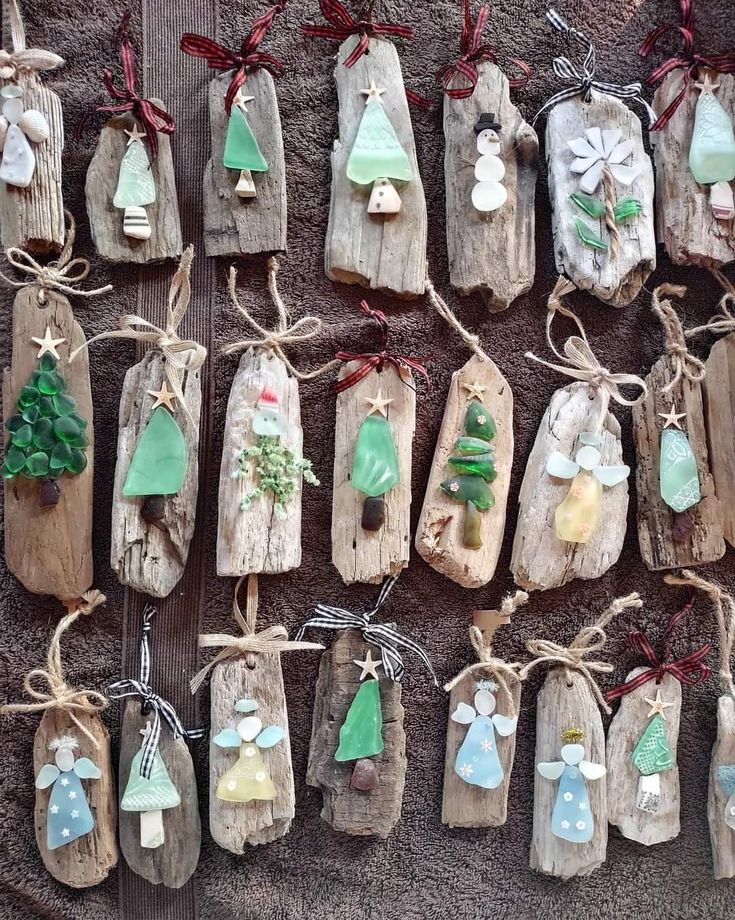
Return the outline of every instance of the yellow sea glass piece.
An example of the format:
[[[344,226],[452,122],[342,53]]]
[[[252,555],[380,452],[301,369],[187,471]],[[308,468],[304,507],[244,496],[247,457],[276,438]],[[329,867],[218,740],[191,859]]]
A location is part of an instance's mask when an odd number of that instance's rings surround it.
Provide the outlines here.
[[[600,518],[602,497],[602,484],[590,471],[582,470],[574,476],[566,496],[556,509],[555,516],[555,530],[558,538],[567,542],[586,543],[597,530]]]
[[[219,800],[242,803],[257,800],[271,801],[276,798],[276,790],[258,747],[254,742],[241,743],[238,759],[235,765],[224,773],[218,785],[216,795]]]

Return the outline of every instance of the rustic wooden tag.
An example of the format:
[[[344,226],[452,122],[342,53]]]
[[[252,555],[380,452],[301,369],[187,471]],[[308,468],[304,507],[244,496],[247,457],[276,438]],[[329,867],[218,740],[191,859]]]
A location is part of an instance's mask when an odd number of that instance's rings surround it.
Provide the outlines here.
[[[544,777],[535,769],[533,827],[529,866],[534,870],[566,880],[575,876],[586,876],[605,862],[608,831],[606,776],[586,782],[590,813],[594,822],[593,837],[588,843],[573,843],[552,834],[552,816],[558,792],[558,782]],[[584,759],[595,764],[605,764],[605,736],[599,709],[586,680],[580,673],[553,667],[547,675],[537,699],[535,763],[560,761],[563,731],[573,727],[583,730]]]
[[[731,796],[723,787],[718,778],[718,768],[735,764],[735,703],[731,695],[723,694],[718,698],[717,713],[717,735],[712,754],[709,778],[707,810],[711,839],[714,875],[715,879],[731,878],[735,877],[735,830],[725,820],[728,807],[732,807]]]
[[[118,180],[121,160],[126,151],[128,140],[125,129],[131,130],[137,122],[132,113],[123,113],[110,119],[102,129],[98,146],[88,168],[85,187],[88,216],[93,240],[100,256],[113,262],[148,263],[181,256],[183,246],[174,170],[168,134],[158,134],[158,156],[150,163],[156,190],[156,201],[145,208],[152,232],[150,238],[144,241],[133,239],[123,233],[123,211],[112,206]],[[154,104],[165,107],[160,100],[151,99]]]
[[[735,438],[735,413],[732,408],[735,397],[735,334],[731,334],[719,340],[713,345],[706,363],[706,375],[704,380],[707,438],[710,465],[722,520],[724,538],[731,546],[735,546],[735,471],[733,467]]]
[[[507,500],[513,461],[513,396],[509,385],[494,363],[474,354],[462,368],[453,374],[427,485],[424,502],[416,532],[416,550],[433,568],[465,587],[479,587],[490,581],[494,574],[504,535]],[[496,504],[482,515],[481,537],[483,545],[477,549],[465,548],[462,538],[465,506],[453,500],[441,490],[440,483],[452,474],[447,462],[453,452],[455,442],[464,432],[464,422],[468,401],[468,385],[475,383],[484,388],[483,402],[495,421],[497,432],[493,440],[497,477],[490,485]]]
[[[592,90],[589,103],[577,97],[556,104],[549,112],[546,131],[546,151],[556,266],[559,273],[567,276],[581,290],[586,290],[610,306],[621,307],[632,303],[656,265],[656,241],[654,233],[654,184],[652,164],[644,148],[640,119],[622,100]],[[584,136],[585,130],[592,127],[620,130],[623,141],[630,140],[634,149],[625,164],[644,167],[630,187],[616,186],[616,198],[635,197],[643,207],[641,214],[619,225],[620,249],[617,258],[613,259],[610,252],[602,252],[582,242],[575,226],[575,218],[579,218],[605,241],[607,237],[604,218],[593,218],[581,211],[570,200],[570,195],[579,191],[579,176],[569,170],[575,157],[567,142]],[[601,185],[596,194],[601,197]]]
[[[365,642],[359,630],[346,630],[339,633],[329,649],[322,653],[318,682],[316,686],[312,730],[306,779],[307,784],[321,790],[323,799],[321,817],[336,830],[353,835],[386,838],[399,821],[407,766],[400,683],[380,677],[380,691],[383,723],[382,730],[384,751],[372,758],[377,769],[378,787],[368,792],[353,789],[350,784],[354,762],[336,762],[334,757],[339,741],[339,731],[359,685],[359,670],[354,663],[354,659],[364,659],[371,646]]]
[[[555,535],[554,514],[569,490],[569,481],[553,478],[546,471],[547,460],[555,449],[568,456],[572,456],[580,434],[594,429],[599,424],[605,393],[582,382],[575,382],[555,391],[542,420],[527,465],[519,496],[520,510],[513,545],[511,571],[517,584],[527,590],[544,590],[562,585],[576,578],[593,579],[600,577],[616,562],[622,550],[627,525],[628,485],[625,480],[612,488],[603,488],[600,521],[595,535],[585,544],[562,541]],[[601,428],[601,465],[617,465],[623,463],[620,427],[616,418],[608,411]]]
[[[282,518],[275,515],[273,493],[255,498],[248,509],[241,509],[240,503],[257,485],[258,475],[252,463],[253,473],[246,478],[233,478],[233,472],[238,471],[238,458],[242,450],[255,444],[258,436],[252,431],[252,422],[259,398],[266,386],[277,396],[281,415],[287,420],[287,433],[279,439],[300,459],[303,447],[298,381],[290,376],[282,359],[262,349],[250,349],[242,355],[230,392],[226,416],[219,486],[219,509],[217,549],[217,573],[222,576],[237,576],[254,573],[278,574],[297,568],[301,561],[301,485],[289,503],[287,516]]]
[[[148,391],[160,389],[164,379],[165,358],[158,350],[151,350],[126,373],[121,397],[111,530],[111,565],[121,583],[154,597],[166,597],[179,581],[185,568],[195,523],[198,486],[199,421],[201,406],[201,387],[199,371],[183,373],[182,391],[193,420],[189,419],[183,406],[176,399],[173,414],[184,435],[188,450],[188,465],[185,479],[180,492],[164,497],[164,517],[155,525],[146,523],[141,516],[142,498],[123,496],[123,487],[138,440],[149,420],[155,400]]]
[[[51,594],[64,601],[80,597],[91,585],[93,578],[92,533],[94,449],[93,410],[87,352],[83,349],[70,365],[68,355],[86,342],[84,333],[74,317],[69,301],[63,294],[53,290],[45,291],[46,305],[38,304],[39,287],[31,286],[20,289],[15,298],[13,308],[11,368],[4,369],[3,400],[5,422],[14,413],[20,391],[36,368],[39,349],[32,341],[33,337],[42,338],[48,325],[52,338],[65,340],[56,348],[60,357],[58,368],[77,404],[78,411],[88,422],[86,433],[90,442],[86,449],[87,467],[77,476],[64,475],[60,480],[61,498],[55,506],[40,506],[37,481],[20,477],[5,481],[5,557],[8,568],[30,592],[41,594]]]
[[[664,702],[671,703],[664,711],[669,746],[676,759],[682,696],[680,681],[665,673],[659,684],[652,680],[621,697],[620,706],[610,725],[607,742],[608,810],[610,824],[617,826],[623,836],[648,846],[664,842],[678,836],[680,829],[680,793],[678,764],[660,773],[660,804],[658,813],[654,813],[638,808],[636,804],[640,774],[632,762],[631,755],[648,722],[647,714],[651,708],[646,698],[655,699],[658,690]],[[638,667],[627,675],[626,682],[647,670],[647,667]]]
[[[67,844],[50,851],[47,846],[47,814],[51,788],[36,789],[35,826],[37,844],[46,869],[55,879],[73,888],[87,888],[101,883],[118,862],[118,851],[116,839],[117,813],[113,769],[111,761],[109,735],[99,715],[75,711],[75,717],[93,735],[100,747],[95,746],[71,719],[68,713],[55,707],[45,711],[34,738],[34,776],[49,762],[49,744],[55,739],[65,735],[73,736],[78,743],[78,756],[90,758],[101,771],[101,778],[84,782],[84,791],[94,819],[94,830]]]
[[[340,45],[334,74],[337,86],[339,115],[339,138],[335,140],[331,156],[332,178],[330,211],[325,247],[325,270],[331,280],[387,291],[401,298],[413,298],[423,293],[426,271],[427,214],[424,193],[417,162],[414,138],[398,55],[395,46],[389,41],[370,38],[368,51],[349,68],[343,64],[361,38],[354,34]],[[380,100],[411,165],[413,178],[400,187],[401,208],[399,213],[383,216],[367,212],[370,187],[355,184],[347,177],[346,166],[365,107],[365,95],[359,92],[369,86],[372,79],[385,91]]]
[[[466,99],[456,99],[444,94],[445,173],[447,242],[451,283],[462,295],[480,291],[489,309],[494,312],[506,309],[516,298],[532,287],[535,271],[535,192],[538,169],[538,138],[533,128],[525,122],[510,99],[508,79],[495,63],[486,62],[477,65],[478,81],[471,96]],[[473,167],[478,158],[475,127],[481,113],[493,113],[500,124],[501,159],[506,170],[502,182],[508,193],[507,201],[497,211],[482,213],[472,205],[472,190],[477,182]]]

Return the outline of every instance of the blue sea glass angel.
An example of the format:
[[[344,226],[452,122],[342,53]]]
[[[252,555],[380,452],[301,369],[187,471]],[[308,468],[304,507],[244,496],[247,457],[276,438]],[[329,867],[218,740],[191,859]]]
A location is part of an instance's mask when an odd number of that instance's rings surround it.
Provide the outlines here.
[[[511,735],[516,730],[517,718],[510,718],[500,714],[493,714],[496,706],[496,699],[492,691],[497,690],[497,683],[491,680],[478,681],[477,690],[474,696],[474,708],[464,702],[460,702],[451,717],[454,722],[470,725],[465,738],[458,751],[454,768],[456,773],[467,783],[489,789],[497,788],[503,781],[504,773],[498,753],[495,732],[504,737]]]
[[[730,764],[726,765],[720,765],[717,769],[716,773],[719,784],[728,798],[724,811],[724,818],[725,822],[731,829],[735,830],[735,764]]]
[[[39,790],[52,786],[47,813],[47,846],[49,850],[57,849],[91,832],[94,827],[94,820],[82,784],[81,779],[100,779],[101,770],[87,757],[75,758],[74,751],[78,746],[76,739],[67,735],[53,740],[48,748],[55,751],[55,764],[45,764],[38,773],[35,784]]]

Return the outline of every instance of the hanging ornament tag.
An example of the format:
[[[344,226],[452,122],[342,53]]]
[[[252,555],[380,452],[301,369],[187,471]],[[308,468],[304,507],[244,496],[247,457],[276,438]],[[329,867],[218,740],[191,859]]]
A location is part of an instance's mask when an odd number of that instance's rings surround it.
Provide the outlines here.
[[[730,693],[719,696],[717,706],[717,734],[712,754],[709,778],[707,811],[712,845],[714,875],[716,879],[735,877],[735,701]]]

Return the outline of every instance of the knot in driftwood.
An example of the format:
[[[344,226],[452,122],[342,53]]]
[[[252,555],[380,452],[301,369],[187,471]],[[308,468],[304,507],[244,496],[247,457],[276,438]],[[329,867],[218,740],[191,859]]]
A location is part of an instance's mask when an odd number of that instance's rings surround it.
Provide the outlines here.
[[[684,297],[687,287],[677,285],[663,284],[654,289],[652,300],[652,310],[659,319],[663,327],[665,339],[664,349],[666,354],[671,357],[674,373],[672,380],[663,388],[662,392],[668,392],[684,378],[693,383],[701,382],[705,376],[705,364],[697,357],[689,353],[682,324],[669,297]]]

